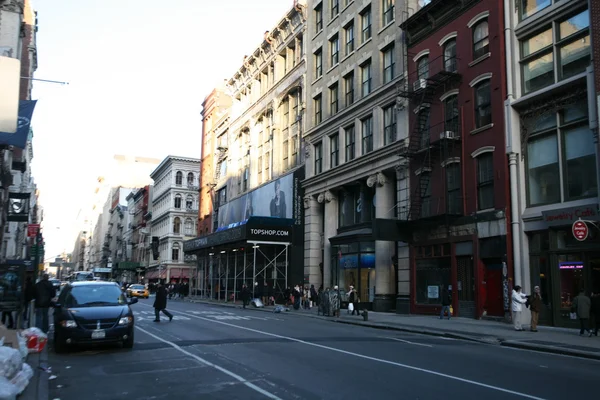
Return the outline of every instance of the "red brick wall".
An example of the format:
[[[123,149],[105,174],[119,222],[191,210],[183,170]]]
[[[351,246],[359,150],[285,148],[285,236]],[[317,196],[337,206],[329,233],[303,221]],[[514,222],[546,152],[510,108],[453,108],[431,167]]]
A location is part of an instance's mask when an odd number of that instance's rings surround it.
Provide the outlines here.
[[[596,93],[600,93],[600,1],[596,0],[591,0],[590,2],[591,10],[590,8],[591,30],[593,49],[594,65],[595,75],[595,85]]]

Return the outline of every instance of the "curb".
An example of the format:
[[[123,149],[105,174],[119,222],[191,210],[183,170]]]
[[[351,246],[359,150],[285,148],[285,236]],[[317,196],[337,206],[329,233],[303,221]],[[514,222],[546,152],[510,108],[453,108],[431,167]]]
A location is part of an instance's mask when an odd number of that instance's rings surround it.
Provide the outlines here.
[[[19,400],[48,400],[49,396],[49,375],[45,370],[48,366],[48,343],[46,345],[40,354],[31,353],[26,361],[31,367],[34,372],[34,374],[25,390],[18,397]]]
[[[514,341],[508,340],[500,343],[500,345],[504,347],[520,349],[541,352],[575,357],[596,360],[600,361],[600,353],[582,351],[566,348],[555,346],[537,345],[536,343],[535,345],[524,342]]]
[[[439,331],[417,327],[402,327],[376,323],[359,321],[330,319],[322,316],[298,313],[287,313],[291,315],[316,319],[336,323],[366,327],[375,329],[388,330],[403,332],[461,340],[490,345],[497,345],[510,348],[515,348],[553,354],[564,355],[595,360],[600,360],[600,353],[586,352],[555,346],[549,346],[533,344],[491,336],[486,336],[478,337],[457,332]],[[186,300],[192,303],[198,303],[229,308],[237,308],[241,309],[241,306],[224,303],[215,303],[207,301],[197,300]],[[260,308],[246,308],[247,310],[273,313],[271,310]]]

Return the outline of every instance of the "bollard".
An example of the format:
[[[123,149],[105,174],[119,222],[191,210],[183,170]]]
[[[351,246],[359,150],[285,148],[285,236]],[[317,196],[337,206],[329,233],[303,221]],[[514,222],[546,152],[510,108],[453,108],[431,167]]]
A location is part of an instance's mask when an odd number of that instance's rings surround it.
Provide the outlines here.
[[[367,310],[363,310],[362,315],[364,321],[368,321],[368,312]]]

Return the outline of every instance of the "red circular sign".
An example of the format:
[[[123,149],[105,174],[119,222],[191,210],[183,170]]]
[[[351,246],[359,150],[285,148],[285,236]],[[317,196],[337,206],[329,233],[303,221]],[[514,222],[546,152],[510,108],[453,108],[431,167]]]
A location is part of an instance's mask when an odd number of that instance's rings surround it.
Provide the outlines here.
[[[580,220],[573,222],[572,231],[574,236],[577,240],[582,241],[586,240],[588,236],[589,231],[587,226],[585,222]]]

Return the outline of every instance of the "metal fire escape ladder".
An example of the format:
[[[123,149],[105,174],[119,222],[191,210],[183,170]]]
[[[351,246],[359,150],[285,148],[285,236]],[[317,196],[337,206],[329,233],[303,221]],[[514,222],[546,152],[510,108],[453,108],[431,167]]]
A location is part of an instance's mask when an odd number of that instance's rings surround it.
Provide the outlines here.
[[[430,182],[430,174],[426,172],[431,171],[431,153],[429,123],[429,110],[422,112],[425,108],[430,106],[433,100],[434,87],[430,87],[429,82],[422,90],[418,104],[418,111],[416,115],[416,120],[412,130],[412,134],[409,140],[408,151],[408,155],[413,157],[415,161],[414,165],[421,172],[411,200],[407,218],[408,220],[420,218],[422,207],[422,200],[427,192]]]

